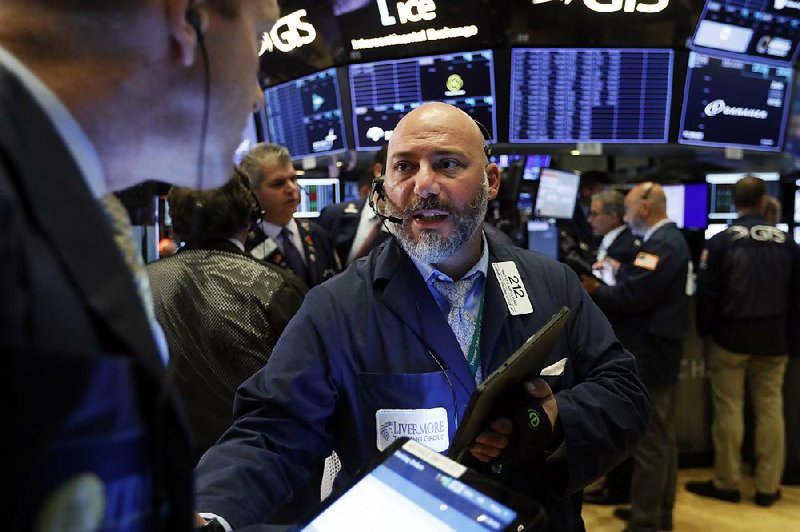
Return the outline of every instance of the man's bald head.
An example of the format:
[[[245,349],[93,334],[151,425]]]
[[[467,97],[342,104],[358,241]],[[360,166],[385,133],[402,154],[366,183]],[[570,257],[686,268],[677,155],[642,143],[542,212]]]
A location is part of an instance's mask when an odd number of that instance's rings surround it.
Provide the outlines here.
[[[625,221],[629,224],[636,234],[644,234],[646,230],[667,217],[666,202],[666,196],[661,185],[651,182],[646,182],[637,185],[630,190],[624,199],[625,211]]]
[[[440,102],[431,102],[422,105],[408,113],[399,121],[388,143],[388,153],[390,157],[399,140],[405,136],[423,134],[433,142],[445,135],[455,131],[459,132],[463,144],[462,148],[466,149],[472,154],[474,153],[483,158],[485,163],[488,163],[484,150],[485,142],[483,134],[475,121],[468,114],[454,106]]]

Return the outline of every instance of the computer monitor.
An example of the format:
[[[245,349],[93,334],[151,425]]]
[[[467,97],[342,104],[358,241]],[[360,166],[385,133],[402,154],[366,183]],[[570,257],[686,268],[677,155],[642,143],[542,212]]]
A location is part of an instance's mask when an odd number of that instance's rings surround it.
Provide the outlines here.
[[[579,176],[574,173],[549,169],[542,169],[540,176],[534,211],[534,216],[541,218],[550,218],[569,219],[573,217],[579,185]]]
[[[684,144],[725,147],[736,147],[766,151],[778,151],[782,148],[792,76],[792,67],[751,62],[690,52],[689,57],[678,141]]]
[[[528,249],[557,260],[559,251],[559,232],[556,223],[551,220],[529,220],[527,224],[528,236]]]
[[[489,162],[497,164],[499,168],[507,168],[518,161],[522,161],[525,157],[524,155],[516,154],[504,154],[494,155],[494,154],[489,157]]]
[[[340,186],[339,179],[335,178],[301,178],[297,180],[300,189],[300,204],[294,215],[295,218],[309,218],[318,217],[324,207],[340,202]]]
[[[359,184],[357,181],[344,181],[343,186],[343,197],[342,201],[352,201],[360,199]]]
[[[428,101],[442,101],[458,107],[482,124],[489,134],[488,142],[497,142],[496,127],[493,52],[488,50],[349,65],[355,141],[358,149],[378,149],[388,141],[400,119],[413,109]]]
[[[510,105],[509,117],[510,121],[509,140],[513,143],[564,143],[587,142],[620,143],[667,143],[672,84],[673,51],[668,49],[552,48],[546,49],[514,48],[511,56]]]
[[[707,0],[691,42],[691,48],[704,48],[734,54],[742,54],[761,60],[772,60],[789,64],[796,59],[800,40],[800,3],[783,0],[770,0],[759,2],[750,2],[739,0]]]
[[[733,203],[733,188],[735,183],[743,177],[749,175],[763,179],[767,186],[767,193],[779,197],[779,183],[780,175],[776,172],[752,172],[750,173],[717,173],[707,174],[705,179],[709,186],[710,206],[708,216],[709,220],[732,220],[736,218],[736,209]]]
[[[797,187],[799,187],[795,190],[794,199],[794,211],[793,220],[795,224],[800,224],[800,179],[797,183]]]
[[[527,180],[530,181],[539,179],[542,168],[549,168],[551,161],[551,155],[528,155],[525,164],[523,171],[523,180]]]
[[[270,142],[286,146],[295,160],[313,156],[327,155],[347,151],[347,144],[336,70],[331,68],[326,70],[266,89],[266,121]]]
[[[678,184],[666,185],[662,187],[666,195],[667,211],[668,218],[674,221],[679,228],[692,229],[703,229],[707,228],[708,208],[708,185],[704,183],[694,183],[692,184]]]

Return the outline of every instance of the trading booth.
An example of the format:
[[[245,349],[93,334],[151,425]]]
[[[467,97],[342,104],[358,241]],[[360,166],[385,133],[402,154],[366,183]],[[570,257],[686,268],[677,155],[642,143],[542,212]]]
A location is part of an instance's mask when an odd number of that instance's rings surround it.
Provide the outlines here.
[[[572,217],[580,172],[599,169],[613,175],[613,186],[624,191],[640,181],[653,180],[665,185],[670,216],[682,229],[697,261],[705,241],[736,217],[731,201],[732,184],[746,173],[760,176],[783,205],[782,227],[800,243],[800,175],[796,171],[800,154],[800,92],[795,65],[800,44],[800,1],[746,2],[728,0],[279,0],[282,17],[261,40],[261,64],[266,104],[245,131],[239,155],[256,141],[269,141],[287,146],[300,172],[304,195],[297,217],[316,217],[325,206],[357,196],[357,179],[406,113],[427,101],[443,101],[459,107],[480,123],[503,175],[500,194],[490,207],[489,221],[509,234],[518,245],[558,258],[558,219]],[[678,442],[685,456],[710,454],[710,407],[705,379],[704,347],[690,322],[679,388]],[[151,217],[144,223],[164,228],[165,207],[162,199],[160,224]]]

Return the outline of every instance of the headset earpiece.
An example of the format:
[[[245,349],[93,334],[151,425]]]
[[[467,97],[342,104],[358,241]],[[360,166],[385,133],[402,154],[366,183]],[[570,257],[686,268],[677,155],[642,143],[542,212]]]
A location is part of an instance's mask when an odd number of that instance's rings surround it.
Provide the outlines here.
[[[186,12],[185,19],[186,17],[187,22],[195,31],[198,37],[198,40],[201,40],[203,36],[203,33],[201,17],[197,9],[191,6]]]

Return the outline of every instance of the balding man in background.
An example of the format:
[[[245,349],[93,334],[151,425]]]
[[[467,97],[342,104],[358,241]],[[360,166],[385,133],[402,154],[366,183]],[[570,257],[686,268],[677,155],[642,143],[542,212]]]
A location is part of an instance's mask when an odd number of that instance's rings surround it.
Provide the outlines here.
[[[155,178],[179,185],[204,188],[220,185],[227,179],[232,155],[248,117],[264,100],[257,83],[258,39],[279,14],[274,0],[123,0],[2,0],[0,4],[0,344],[5,392],[13,399],[3,402],[13,413],[4,417],[5,449],[3,456],[3,528],[10,530],[134,530],[187,532],[193,529],[191,451],[186,424],[165,372],[166,346],[154,318],[146,273],[131,233],[128,215],[113,193]]]
[[[653,401],[653,411],[645,436],[633,452],[634,468],[631,486],[631,510],[617,509],[614,515],[628,520],[627,531],[671,530],[677,476],[677,447],[674,425],[675,391],[683,350],[683,341],[688,313],[690,289],[690,253],[684,237],[674,222],[667,218],[666,197],[660,185],[649,182],[636,185],[625,197],[625,220],[643,242],[632,263],[621,266],[615,287],[602,285],[592,276],[582,275],[583,284],[612,322],[622,344],[635,355],[640,373]]]

